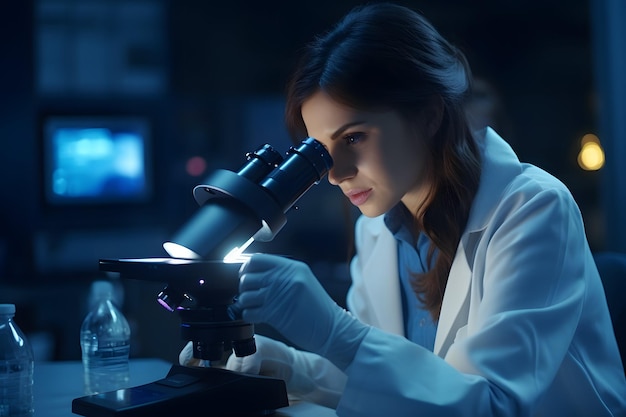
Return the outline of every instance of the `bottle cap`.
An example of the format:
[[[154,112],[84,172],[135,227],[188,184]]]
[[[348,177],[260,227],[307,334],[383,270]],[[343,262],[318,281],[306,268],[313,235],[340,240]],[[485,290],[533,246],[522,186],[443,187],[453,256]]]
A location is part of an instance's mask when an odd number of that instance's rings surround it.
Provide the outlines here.
[[[0,314],[5,314],[3,315],[10,314],[15,314],[16,308],[15,309],[15,304],[0,304]]]

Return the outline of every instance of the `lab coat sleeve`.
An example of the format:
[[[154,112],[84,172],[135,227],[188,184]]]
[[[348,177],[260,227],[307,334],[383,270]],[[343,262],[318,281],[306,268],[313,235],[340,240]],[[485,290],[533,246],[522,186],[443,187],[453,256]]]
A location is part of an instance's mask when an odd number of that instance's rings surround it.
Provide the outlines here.
[[[487,380],[478,376],[462,373],[431,352],[399,335],[392,335],[372,326],[360,347],[353,363],[347,369],[348,381],[337,410],[339,416],[428,416],[432,415],[459,416],[487,416],[491,414],[471,413],[476,405],[481,405],[482,410],[489,401],[489,384]]]
[[[472,304],[467,325],[460,329],[444,359],[403,338],[372,327],[358,350],[354,360],[346,370],[348,380],[337,411],[339,416],[414,416],[419,415],[472,416],[523,416],[532,415],[552,381],[570,346],[581,312],[585,291],[584,271],[586,247],[582,222],[578,209],[566,190],[547,183],[512,191],[500,203],[483,237],[473,264]]]

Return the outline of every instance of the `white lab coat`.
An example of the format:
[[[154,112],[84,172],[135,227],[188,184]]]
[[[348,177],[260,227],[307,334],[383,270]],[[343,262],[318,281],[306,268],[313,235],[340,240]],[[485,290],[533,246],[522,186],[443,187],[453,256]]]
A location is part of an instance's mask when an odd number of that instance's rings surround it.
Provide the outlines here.
[[[600,279],[587,243],[579,210],[566,187],[553,177],[531,165],[520,163],[510,146],[492,130],[488,128],[482,141],[483,170],[479,189],[453,262],[444,296],[433,353],[404,338],[400,285],[398,275],[396,242],[381,218],[359,218],[356,229],[357,255],[351,263],[352,285],[348,294],[348,307],[359,319],[372,326],[346,372],[348,378],[337,411],[339,416],[550,416],[626,416],[626,383]]]

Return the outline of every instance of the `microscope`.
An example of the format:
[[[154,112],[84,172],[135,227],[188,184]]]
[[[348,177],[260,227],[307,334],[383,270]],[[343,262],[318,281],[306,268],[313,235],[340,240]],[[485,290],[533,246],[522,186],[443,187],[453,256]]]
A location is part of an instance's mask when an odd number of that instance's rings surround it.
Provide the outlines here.
[[[121,278],[165,283],[165,287],[157,296],[157,301],[168,311],[177,313],[181,318],[180,335],[183,340],[192,342],[194,358],[210,362],[220,361],[225,353],[231,351],[240,358],[255,353],[254,326],[231,314],[229,307],[236,301],[239,283],[238,270],[249,255],[244,253],[253,241],[270,242],[287,222],[286,216],[301,196],[327,174],[334,162],[321,143],[308,137],[297,147],[290,147],[284,157],[268,144],[246,155],[246,162],[239,171],[216,170],[204,182],[193,189],[193,195],[200,208],[163,247],[170,257],[131,259],[100,259],[100,270],[119,273]],[[164,379],[141,386],[77,398],[72,401],[72,413],[90,417],[180,415],[205,410],[204,415],[229,416],[246,416],[267,415],[288,405],[285,381],[270,377],[244,374],[215,367],[191,367],[174,364]]]

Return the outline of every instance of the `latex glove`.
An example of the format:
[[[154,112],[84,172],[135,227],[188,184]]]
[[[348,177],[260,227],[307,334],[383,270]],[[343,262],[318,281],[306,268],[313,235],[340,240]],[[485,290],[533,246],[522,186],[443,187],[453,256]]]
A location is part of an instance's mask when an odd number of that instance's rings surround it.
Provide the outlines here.
[[[209,367],[210,365],[208,360],[197,359],[193,357],[193,344],[190,340],[184,347],[179,354],[179,365],[194,367],[192,366],[201,367]]]
[[[243,320],[252,323],[268,323],[296,346],[327,358],[342,370],[350,364],[361,342],[369,328],[335,303],[325,291],[308,266],[301,262],[274,255],[262,254],[254,254],[240,269],[239,297],[231,307],[234,314],[240,313]]]
[[[331,408],[336,408],[345,385],[347,377],[344,373],[327,360],[318,355],[308,352],[300,351],[281,342],[261,335],[255,335],[257,350],[252,356],[238,357],[233,354],[227,359],[226,368],[234,371],[268,376],[284,380],[286,384],[288,393],[306,401],[313,402]]]

